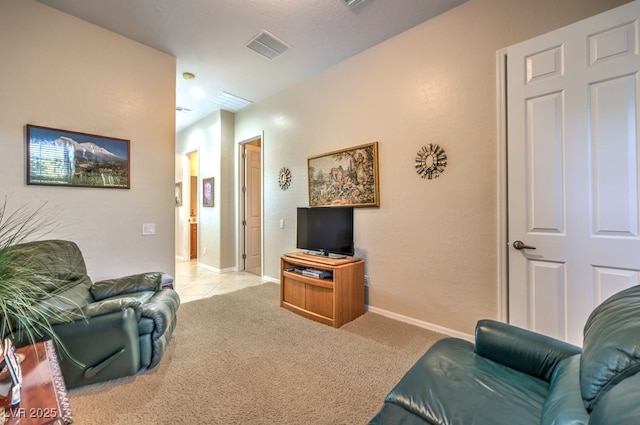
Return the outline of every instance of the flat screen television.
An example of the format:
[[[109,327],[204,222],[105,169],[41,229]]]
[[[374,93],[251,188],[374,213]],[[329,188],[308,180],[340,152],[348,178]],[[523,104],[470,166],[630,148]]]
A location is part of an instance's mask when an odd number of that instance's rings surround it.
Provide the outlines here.
[[[297,249],[309,250],[308,254],[321,255],[336,258],[354,255],[353,216],[353,207],[298,207],[297,212],[297,238],[296,245]]]

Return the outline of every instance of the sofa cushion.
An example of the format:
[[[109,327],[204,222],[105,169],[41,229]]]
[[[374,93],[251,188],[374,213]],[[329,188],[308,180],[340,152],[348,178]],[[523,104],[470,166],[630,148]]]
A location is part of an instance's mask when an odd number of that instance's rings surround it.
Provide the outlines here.
[[[385,403],[378,413],[376,415],[369,423],[369,425],[429,425],[430,423],[423,418],[414,414],[411,412],[399,406],[392,403]]]
[[[50,315],[54,315],[58,312],[74,310],[81,308],[93,302],[93,299],[88,288],[91,284],[89,277],[85,276],[84,278],[77,281],[78,283],[63,290],[48,294],[35,306]]]
[[[603,396],[617,384],[624,379],[640,371],[640,286],[634,286],[618,293],[609,298],[594,309],[587,321],[584,330],[583,353],[581,357],[581,366],[580,381],[582,398],[586,409],[591,412]]]
[[[591,414],[589,425],[608,425],[612,424],[619,425],[637,425],[640,421],[640,393],[638,390],[640,387],[640,372],[622,381],[603,396]]]
[[[387,397],[385,401],[401,407],[433,424],[443,424],[459,423],[479,425],[513,425],[514,418],[518,418],[518,425],[539,424],[543,404],[549,390],[548,382],[492,361],[474,353],[474,345],[467,341],[454,338],[446,338],[435,343],[416,363],[407,373]]]
[[[16,256],[15,260],[17,264],[27,266],[36,273],[48,277],[42,280],[41,285],[46,292],[51,293],[74,286],[74,282],[80,283],[88,289],[91,285],[91,281],[83,279],[87,276],[86,266],[80,249],[74,242],[61,240],[45,240],[32,242],[16,245],[12,248]]]
[[[559,362],[551,378],[550,391],[544,404],[542,414],[541,425],[587,425],[589,422],[589,416],[585,409],[582,401],[579,382],[580,364],[580,355],[575,355]]]
[[[150,291],[155,292],[162,289],[162,278],[164,274],[159,272],[148,272],[95,282],[90,289],[95,300],[100,300],[116,296],[145,291]]]

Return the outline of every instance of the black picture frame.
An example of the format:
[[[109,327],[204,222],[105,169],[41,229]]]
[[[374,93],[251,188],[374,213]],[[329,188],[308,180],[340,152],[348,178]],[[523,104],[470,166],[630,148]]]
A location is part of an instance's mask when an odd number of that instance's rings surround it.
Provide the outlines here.
[[[123,189],[130,189],[130,140],[27,124],[26,129],[26,179],[27,185],[39,185]]]

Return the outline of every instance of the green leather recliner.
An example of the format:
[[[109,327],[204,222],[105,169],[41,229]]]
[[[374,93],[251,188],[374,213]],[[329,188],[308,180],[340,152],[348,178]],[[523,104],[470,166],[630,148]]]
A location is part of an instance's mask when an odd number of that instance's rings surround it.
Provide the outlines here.
[[[371,421],[370,425],[592,425],[638,425],[640,421],[640,286],[634,286],[611,297],[594,309],[585,326],[582,348],[533,332],[492,320],[480,320],[476,326],[475,343],[455,338],[446,338],[435,343],[414,365],[387,396],[381,409]]]
[[[172,278],[160,272],[146,273],[92,283],[88,275],[83,257],[75,242],[59,240],[47,240],[16,245],[13,249],[29,253],[30,264],[37,264],[38,273],[56,278],[46,282],[46,295],[37,305],[51,320],[56,334],[63,343],[65,350],[58,349],[61,369],[66,385],[70,388],[135,374],[158,365],[176,325],[176,315],[180,302],[178,294],[174,290],[162,287]],[[54,318],[54,312],[65,312],[66,319],[62,321]],[[17,346],[29,343],[22,333],[22,340],[16,340]]]

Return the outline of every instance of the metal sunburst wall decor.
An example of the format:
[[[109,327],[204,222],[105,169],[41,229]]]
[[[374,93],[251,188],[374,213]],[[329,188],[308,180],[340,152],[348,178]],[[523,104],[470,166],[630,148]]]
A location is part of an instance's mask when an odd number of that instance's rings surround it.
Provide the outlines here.
[[[438,178],[440,174],[444,171],[444,168],[447,164],[447,157],[443,149],[438,144],[429,144],[422,147],[417,153],[415,164],[416,171],[421,177],[430,179],[434,178]]]
[[[280,171],[279,172],[278,179],[278,183],[281,189],[286,191],[289,187],[291,183],[291,174],[290,170],[286,167],[282,167]]]

